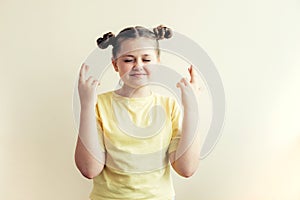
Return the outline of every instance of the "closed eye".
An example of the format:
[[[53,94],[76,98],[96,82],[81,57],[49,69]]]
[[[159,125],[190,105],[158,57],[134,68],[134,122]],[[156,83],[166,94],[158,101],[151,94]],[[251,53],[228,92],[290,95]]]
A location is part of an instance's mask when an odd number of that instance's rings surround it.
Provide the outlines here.
[[[124,60],[124,62],[132,62],[134,60]]]
[[[132,62],[134,60],[124,60],[124,62]],[[150,62],[152,60],[144,60],[144,62]]]

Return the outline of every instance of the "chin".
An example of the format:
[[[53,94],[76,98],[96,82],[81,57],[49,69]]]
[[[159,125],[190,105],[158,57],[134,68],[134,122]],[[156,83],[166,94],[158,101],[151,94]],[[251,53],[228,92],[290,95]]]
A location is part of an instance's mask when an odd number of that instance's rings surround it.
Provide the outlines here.
[[[147,80],[136,80],[134,81],[130,81],[126,82],[126,86],[127,85],[132,88],[138,89],[140,87],[148,85],[149,81]]]

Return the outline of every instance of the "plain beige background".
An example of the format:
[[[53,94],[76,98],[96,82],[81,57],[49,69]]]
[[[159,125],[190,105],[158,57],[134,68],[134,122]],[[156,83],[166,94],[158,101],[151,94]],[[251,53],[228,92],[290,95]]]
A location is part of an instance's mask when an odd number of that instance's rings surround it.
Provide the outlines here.
[[[0,0],[0,64],[1,68],[0,87],[0,199],[11,200],[67,200],[87,200],[93,182],[82,177],[76,168],[73,159],[76,137],[72,107],[72,98],[74,85],[80,65],[95,47],[95,39],[108,31],[118,32],[124,27],[135,25],[150,27],[164,24],[191,38],[204,48],[216,65],[223,81],[226,95],[226,119],[222,136],[216,147],[209,157],[202,161],[197,173],[188,180],[174,176],[177,200],[283,200],[300,200],[300,130],[299,126],[300,78],[300,37],[300,3],[296,0],[274,1],[269,0],[253,1],[239,0],[213,1],[161,1],[157,0],[147,1],[132,0],[128,1],[76,1]]]

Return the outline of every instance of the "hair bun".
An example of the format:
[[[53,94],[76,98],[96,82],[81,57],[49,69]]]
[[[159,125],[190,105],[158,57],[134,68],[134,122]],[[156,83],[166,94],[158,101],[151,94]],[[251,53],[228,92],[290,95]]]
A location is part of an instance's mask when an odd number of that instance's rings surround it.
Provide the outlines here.
[[[165,26],[161,25],[155,28],[153,28],[153,32],[155,33],[156,37],[158,40],[171,38],[173,34],[171,29]]]
[[[111,32],[109,32],[105,34],[104,33],[103,37],[98,38],[97,40],[97,44],[99,48],[104,49],[108,47],[109,45],[113,45],[115,40],[115,35]]]

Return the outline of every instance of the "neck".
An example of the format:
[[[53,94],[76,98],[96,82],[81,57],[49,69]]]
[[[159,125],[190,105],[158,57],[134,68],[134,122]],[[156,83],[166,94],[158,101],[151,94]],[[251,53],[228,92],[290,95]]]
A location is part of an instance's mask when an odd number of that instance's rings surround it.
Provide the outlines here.
[[[123,84],[122,88],[119,89],[115,91],[118,94],[122,96],[129,97],[145,97],[151,95],[151,90],[149,86],[145,85],[138,88],[133,88],[125,84]]]

